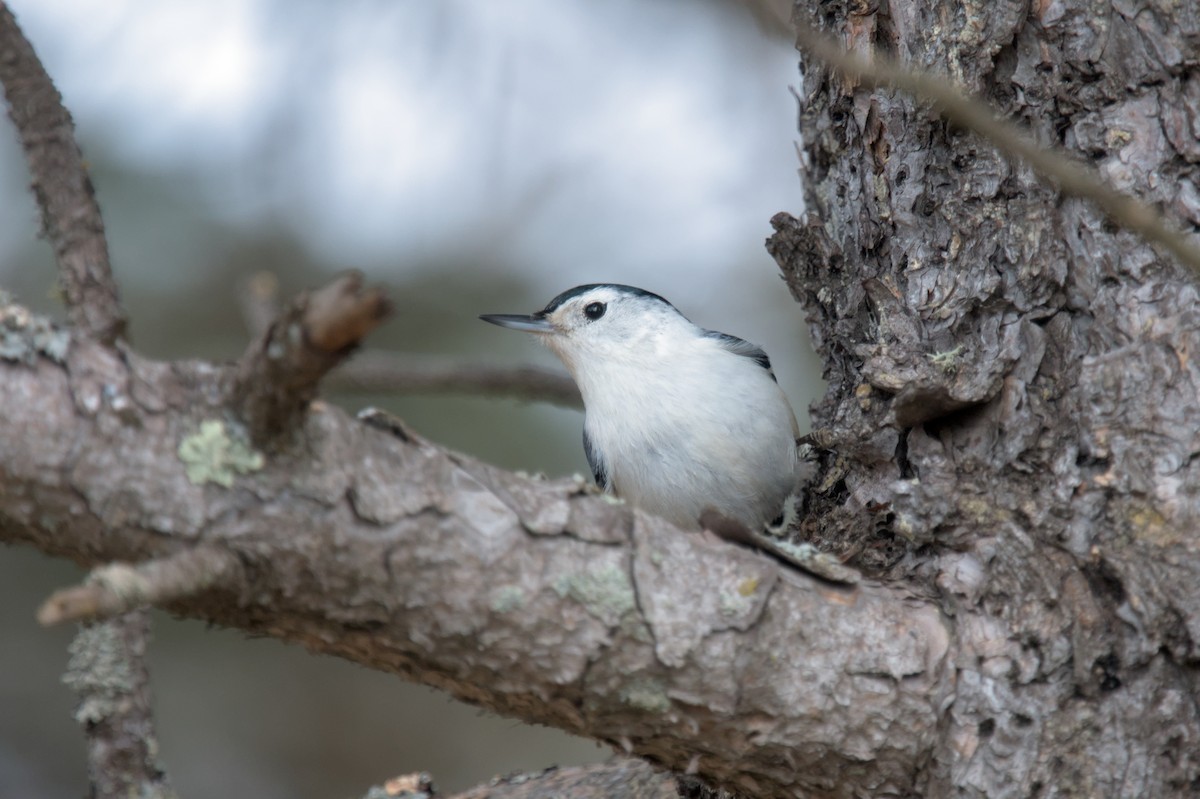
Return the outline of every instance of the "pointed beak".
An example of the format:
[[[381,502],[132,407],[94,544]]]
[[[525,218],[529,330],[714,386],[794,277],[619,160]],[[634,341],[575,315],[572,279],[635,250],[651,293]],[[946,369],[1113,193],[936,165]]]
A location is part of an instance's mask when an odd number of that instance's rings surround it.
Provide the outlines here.
[[[552,333],[556,331],[551,323],[543,317],[539,315],[490,314],[479,316],[481,320],[509,329],[528,332],[541,333]]]

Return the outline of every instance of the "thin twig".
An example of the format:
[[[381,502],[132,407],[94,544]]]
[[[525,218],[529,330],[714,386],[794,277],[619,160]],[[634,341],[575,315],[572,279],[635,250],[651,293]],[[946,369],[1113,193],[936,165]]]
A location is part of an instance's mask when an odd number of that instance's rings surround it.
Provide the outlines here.
[[[151,698],[145,656],[150,627],[149,613],[143,610],[82,628],[70,645],[71,658],[64,680],[80,698],[75,715],[86,736],[90,795],[96,799],[123,799],[134,796],[146,799],[169,799],[176,796],[157,757],[158,749],[151,709]]]
[[[94,190],[74,134],[74,123],[54,85],[6,4],[0,0],[0,79],[6,98],[9,115],[17,129],[32,177],[32,187],[41,215],[44,233],[54,248],[68,318],[75,331],[109,345],[125,335],[127,320],[119,300],[118,289],[111,270],[103,222]]]
[[[849,52],[811,26],[802,16],[795,15],[798,45],[808,54],[869,89],[884,86],[900,90],[934,106],[944,118],[985,138],[1011,159],[1023,159],[1042,177],[1056,185],[1063,194],[1090,200],[1114,223],[1137,234],[1150,243],[1160,244],[1193,271],[1200,273],[1200,250],[1183,234],[1169,226],[1151,206],[1112,188],[1064,150],[1045,146],[1034,141],[1016,125],[996,115],[984,104],[966,96],[952,83],[934,75],[907,68],[878,52],[873,52],[870,59]]]
[[[474,395],[511,397],[523,400],[540,401],[571,408],[582,408],[582,402],[578,389],[569,376],[553,370],[530,366],[505,367],[423,356],[415,356],[375,351],[361,353],[331,373],[326,382],[327,388],[346,392],[411,394],[420,393],[461,393]]]
[[[578,390],[571,378],[559,371],[530,366],[501,367],[486,363],[470,362],[432,356],[396,353],[376,350],[360,352],[334,369],[323,382],[326,389],[348,393],[405,395],[409,394],[456,393],[480,396],[508,397],[528,401],[539,401],[571,408],[582,408],[582,401]],[[238,299],[244,321],[252,336],[261,337],[279,313],[279,282],[272,273],[264,271],[256,274],[242,284]]]
[[[83,584],[55,592],[44,602],[37,615],[38,622],[45,626],[71,621],[111,618],[134,609],[161,604],[200,593],[213,587],[228,584],[238,578],[240,565],[236,557],[227,551],[203,546],[185,550],[170,556],[134,565],[114,563],[95,569]]]

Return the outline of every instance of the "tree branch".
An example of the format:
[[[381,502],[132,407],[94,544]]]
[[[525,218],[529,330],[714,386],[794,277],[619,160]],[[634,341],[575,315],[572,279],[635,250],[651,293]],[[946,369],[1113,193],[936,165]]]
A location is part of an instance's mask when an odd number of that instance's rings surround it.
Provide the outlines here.
[[[40,608],[37,615],[39,623],[47,626],[69,621],[104,619],[136,609],[186,598],[214,587],[235,584],[240,564],[228,551],[201,546],[159,559],[152,560],[136,565],[113,563],[97,568],[82,585],[55,592]]]
[[[500,367],[485,363],[372,351],[362,353],[332,372],[324,385],[330,390],[407,394],[424,393],[462,393],[480,396],[510,397],[522,400],[540,401],[571,408],[582,408],[582,401],[578,389],[570,377],[557,371],[530,366]]]
[[[111,270],[103,223],[93,187],[74,136],[74,123],[58,92],[6,4],[0,0],[0,76],[10,117],[18,131],[32,178],[32,186],[41,214],[43,232],[53,246],[59,269],[59,278],[71,325],[81,335],[90,336],[107,345],[124,336],[127,322]]]
[[[316,395],[320,379],[354,350],[362,339],[381,322],[391,309],[380,289],[364,289],[361,273],[349,272],[318,290],[301,295],[252,343],[237,365],[230,390],[231,405],[246,424],[255,443],[262,445],[277,439],[297,426]]]
[[[363,424],[328,406],[313,406],[293,445],[266,457],[231,445],[223,400],[210,389],[220,370],[201,363],[156,364],[77,340],[70,371],[44,356],[0,364],[0,462],[7,471],[0,487],[5,536],[86,564],[153,561],[195,544],[226,551],[243,565],[225,585],[166,605],[174,613],[293,641],[433,686],[490,710],[608,742],[679,772],[693,767],[700,778],[752,792],[819,790],[835,796],[903,788],[936,739],[954,645],[938,609],[877,585],[835,586],[706,534],[690,534],[600,495],[574,480],[535,481],[448,452],[410,435]],[[215,446],[184,446],[200,436]]]
[[[479,396],[511,397],[522,400],[539,401],[580,409],[583,401],[572,378],[559,371],[526,366],[498,367],[492,364],[378,351],[360,352],[333,370],[323,384],[332,391],[367,393],[413,394],[428,393],[461,393]],[[272,273],[263,271],[246,280],[237,294],[243,317],[252,337],[260,337],[279,313],[278,281]]]
[[[136,611],[95,625],[83,627],[72,642],[70,664],[64,680],[80,697],[75,717],[84,730],[87,741],[90,795],[96,799],[123,799],[134,796],[150,799],[172,799],[175,795],[157,758],[158,747],[152,718],[149,678],[144,659],[150,628],[149,614],[145,611]]]

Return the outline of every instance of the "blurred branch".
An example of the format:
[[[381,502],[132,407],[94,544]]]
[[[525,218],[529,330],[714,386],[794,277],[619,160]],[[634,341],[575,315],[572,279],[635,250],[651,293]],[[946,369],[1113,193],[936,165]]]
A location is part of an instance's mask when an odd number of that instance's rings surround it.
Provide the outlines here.
[[[119,300],[119,292],[111,270],[103,222],[90,178],[74,135],[74,122],[62,103],[61,97],[6,3],[0,1],[0,77],[11,118],[21,140],[32,179],[32,187],[41,215],[43,231],[53,247],[59,269],[59,278],[72,327],[81,334],[110,345],[125,334],[127,320]]]
[[[245,281],[237,295],[238,302],[248,331],[252,338],[256,338],[264,334],[272,322],[280,314],[279,281],[275,274],[269,271],[264,270],[256,273]]]
[[[151,711],[151,700],[145,654],[150,628],[149,613],[143,609],[91,626],[82,627],[70,645],[71,658],[64,680],[79,697],[75,717],[86,735],[89,780],[93,799],[126,799],[131,796],[146,799],[171,799],[175,794],[157,757],[158,747]]]
[[[540,401],[572,408],[582,408],[582,400],[573,379],[559,371],[531,366],[499,367],[486,363],[387,352],[376,350],[359,353],[333,370],[324,383],[329,390],[351,393],[395,394],[452,393],[513,398],[530,401]],[[278,281],[272,273],[263,271],[252,276],[237,294],[247,328],[253,336],[261,337],[273,319],[279,314]]]
[[[869,58],[850,52],[815,28],[798,13],[794,18],[799,49],[845,76],[868,88],[888,87],[902,91],[930,104],[946,119],[983,137],[1012,160],[1023,160],[1045,179],[1056,185],[1063,194],[1090,200],[1115,224],[1137,234],[1150,243],[1161,245],[1194,272],[1200,273],[1200,251],[1183,233],[1171,228],[1151,206],[1114,189],[1077,161],[1074,155],[1061,149],[1039,144],[1015,124],[997,116],[987,105],[964,95],[954,84],[940,77],[908,68],[876,51],[871,51]]]
[[[753,16],[761,31],[766,35],[782,39],[794,37],[794,30],[791,24],[792,6],[791,0],[734,0],[735,4],[748,10]]]
[[[352,392],[409,394],[424,393],[461,393],[485,396],[510,397],[523,400],[540,401],[572,408],[582,408],[582,399],[574,382],[569,376],[553,370],[530,366],[518,367],[498,367],[491,364],[397,354],[378,351],[369,351],[358,355],[331,373],[325,385],[331,390]]]

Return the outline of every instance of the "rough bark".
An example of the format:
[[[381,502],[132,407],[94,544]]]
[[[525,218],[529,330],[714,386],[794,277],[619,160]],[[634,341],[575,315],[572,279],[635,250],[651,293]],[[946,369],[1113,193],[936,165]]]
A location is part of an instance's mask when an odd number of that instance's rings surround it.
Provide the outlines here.
[[[617,757],[606,763],[576,768],[551,768],[538,773],[505,776],[455,795],[450,799],[554,799],[568,796],[577,799],[608,799],[618,796],[628,799],[678,799],[681,795],[677,787],[675,778],[636,759]]]
[[[221,587],[166,605],[174,612],[290,640],[432,685],[488,709],[597,738],[663,765],[756,793],[817,791],[838,795],[902,790],[935,734],[950,660],[945,622],[936,606],[906,599],[906,591],[868,584],[852,587],[829,584],[706,534],[689,534],[602,496],[573,481],[533,481],[443,450],[407,432],[379,429],[321,405],[311,411],[293,446],[257,460],[242,453],[225,463],[230,446],[209,446],[203,459],[183,456],[194,437],[236,438],[218,371],[206,364],[156,364],[85,341],[72,342],[65,366],[31,353],[27,361],[0,362],[0,507],[3,536],[92,565],[114,560],[153,561],[201,544],[234,553],[242,564]]]
[[[73,327],[109,344],[124,336],[127,323],[109,261],[108,248],[95,191],[74,136],[73,122],[48,74],[5,3],[0,2],[0,79],[10,115],[17,130],[30,167],[32,186],[42,213],[43,234],[52,243],[59,266],[59,282]]]
[[[932,757],[912,785],[923,796],[1185,796],[1200,790],[1200,540],[1198,367],[1194,359],[1200,315],[1195,277],[1135,237],[1108,224],[1085,201],[1061,199],[1024,167],[1006,162],[981,138],[952,129],[911,99],[883,90],[861,91],[819,68],[808,68],[801,123],[814,221],[806,225],[781,214],[770,244],[797,299],[807,308],[830,390],[813,412],[820,439],[837,453],[836,482],[826,484],[808,524],[832,547],[857,555],[859,564],[938,601],[952,621],[956,674]],[[913,65],[949,76],[1032,129],[1045,145],[1062,145],[1088,159],[1111,181],[1193,224],[1200,223],[1195,164],[1200,158],[1200,19],[1196,5],[996,4],[799,4],[853,48],[878,47]]]
[[[144,660],[150,629],[149,611],[141,610],[81,628],[71,646],[71,663],[63,680],[80,696],[75,718],[84,729],[88,747],[88,770],[92,799],[124,799],[133,795],[149,799],[175,799],[175,795],[158,760],[158,743],[153,724],[148,671]]]

